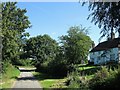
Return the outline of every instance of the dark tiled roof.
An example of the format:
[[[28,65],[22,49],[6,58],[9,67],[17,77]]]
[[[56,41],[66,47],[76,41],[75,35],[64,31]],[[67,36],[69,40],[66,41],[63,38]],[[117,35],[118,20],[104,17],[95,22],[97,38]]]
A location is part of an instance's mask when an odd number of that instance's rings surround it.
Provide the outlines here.
[[[89,52],[94,52],[98,51],[107,50],[111,48],[113,48],[120,47],[119,44],[120,46],[120,38],[116,38],[114,39],[100,43]]]

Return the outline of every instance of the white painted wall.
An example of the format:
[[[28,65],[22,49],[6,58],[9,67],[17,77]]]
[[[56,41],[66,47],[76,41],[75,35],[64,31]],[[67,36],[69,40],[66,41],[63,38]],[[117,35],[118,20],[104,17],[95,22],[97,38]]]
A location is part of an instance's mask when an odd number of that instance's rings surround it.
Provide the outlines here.
[[[107,51],[104,55],[105,57],[100,56],[102,55],[104,51],[91,52],[90,55],[90,62],[94,62],[95,65],[100,64],[105,64],[105,63],[110,61],[113,56],[113,59],[117,61],[118,59],[118,48],[112,48],[108,50]]]

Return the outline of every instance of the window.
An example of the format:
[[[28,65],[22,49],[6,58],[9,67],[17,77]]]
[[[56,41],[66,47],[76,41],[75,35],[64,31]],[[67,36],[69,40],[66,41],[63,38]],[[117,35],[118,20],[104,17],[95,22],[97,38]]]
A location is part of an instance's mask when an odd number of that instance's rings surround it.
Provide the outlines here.
[[[97,58],[97,60],[100,60],[101,59],[99,55]]]
[[[94,62],[94,58],[90,58],[92,59],[89,61]]]
[[[111,54],[110,56],[110,60],[115,60],[115,54]]]

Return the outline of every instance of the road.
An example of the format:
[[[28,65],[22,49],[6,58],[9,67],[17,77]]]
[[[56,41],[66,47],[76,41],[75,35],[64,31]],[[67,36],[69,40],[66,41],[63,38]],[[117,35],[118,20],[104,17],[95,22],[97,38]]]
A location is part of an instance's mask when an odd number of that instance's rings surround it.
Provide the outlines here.
[[[21,72],[20,75],[14,85],[12,90],[18,88],[41,88],[40,90],[43,88],[41,87],[39,83],[36,79],[31,72],[33,69],[26,70],[25,68],[19,68]]]

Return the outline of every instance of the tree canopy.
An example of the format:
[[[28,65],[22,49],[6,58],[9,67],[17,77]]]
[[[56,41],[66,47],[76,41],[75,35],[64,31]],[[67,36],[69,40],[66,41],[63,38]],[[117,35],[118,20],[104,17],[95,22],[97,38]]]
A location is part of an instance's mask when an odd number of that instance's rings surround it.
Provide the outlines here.
[[[17,8],[16,4],[18,3],[14,2],[4,2],[6,3],[2,3],[1,8],[2,6],[2,23],[1,21],[2,25],[2,42],[3,46],[2,53],[3,60],[9,60],[13,61],[18,59],[19,58],[20,50],[22,49],[23,43],[24,42],[22,42],[25,37],[28,36],[28,33],[25,32],[25,29],[30,28],[30,21],[29,21],[27,16],[24,14],[28,11],[25,9],[23,9]]]
[[[35,59],[36,58],[38,62],[38,63],[42,63],[46,61],[53,60],[55,58],[56,54],[57,47],[58,45],[56,41],[52,39],[49,35],[45,34],[46,35],[41,36],[43,35],[36,36],[38,37],[33,37],[28,40],[27,39],[26,46],[25,45],[24,49],[27,54],[28,55],[30,55],[27,57],[31,57]]]
[[[87,29],[82,27],[74,26],[76,27],[71,27],[67,33],[69,34],[67,35],[65,35],[60,37],[61,41],[61,43],[65,56],[66,60],[68,65],[75,64],[80,64],[82,60],[83,61],[87,60],[88,52],[89,54],[89,49],[90,49],[92,44],[92,40],[90,38],[87,34]]]
[[[96,23],[100,29],[101,27],[101,32],[99,32],[103,35],[100,37],[102,37],[106,36],[111,38],[113,37],[113,33],[116,32],[118,32],[120,37],[120,0],[119,2],[89,2],[89,7],[87,8],[93,12],[88,16],[88,20],[91,16],[92,18],[91,22],[94,22],[96,26]]]

